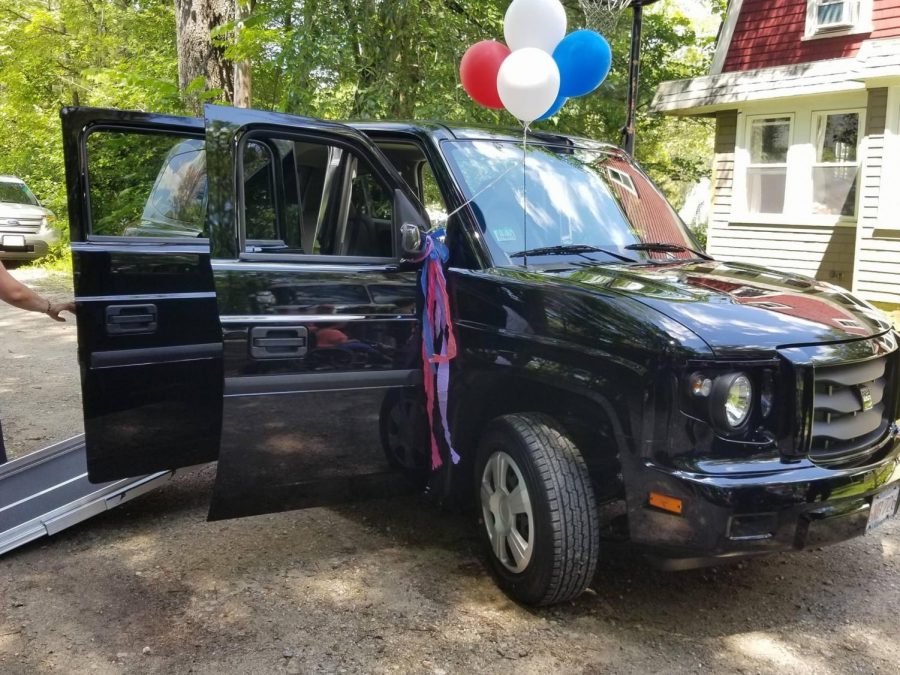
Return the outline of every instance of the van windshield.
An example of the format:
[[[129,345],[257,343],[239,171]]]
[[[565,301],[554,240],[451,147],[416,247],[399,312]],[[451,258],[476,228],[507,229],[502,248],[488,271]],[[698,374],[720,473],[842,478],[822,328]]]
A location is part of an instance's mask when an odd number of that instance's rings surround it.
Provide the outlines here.
[[[529,262],[544,263],[563,256],[607,262],[625,259],[640,261],[665,258],[688,259],[696,257],[691,249],[699,248],[673,209],[644,173],[624,157],[611,150],[530,143],[527,148],[527,170],[523,177],[523,144],[504,140],[448,141],[443,146],[454,173],[473,209],[498,264],[520,265],[522,251],[544,251],[546,255],[529,253]],[[640,250],[643,244],[668,244],[672,250]],[[605,254],[588,248],[605,250],[619,255]]]
[[[39,206],[39,202],[24,183],[5,181],[0,181],[0,203],[6,203],[21,204],[35,206]]]

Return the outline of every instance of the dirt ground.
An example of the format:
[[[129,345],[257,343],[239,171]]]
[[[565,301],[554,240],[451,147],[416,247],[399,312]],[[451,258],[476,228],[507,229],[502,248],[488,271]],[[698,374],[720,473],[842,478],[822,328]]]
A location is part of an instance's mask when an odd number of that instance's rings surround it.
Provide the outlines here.
[[[367,672],[455,673],[509,670],[519,673],[641,673],[724,672],[895,673],[900,662],[900,521],[891,522],[869,536],[827,549],[765,558],[730,567],[681,573],[658,573],[636,558],[604,566],[587,594],[570,604],[536,611],[515,605],[497,590],[486,571],[467,517],[443,512],[418,497],[212,523],[204,522],[215,468],[209,467],[61,534],[0,558],[0,673],[274,673]],[[0,408],[10,445],[18,454],[77,432],[80,420],[74,329],[0,307],[0,327],[4,340],[0,370]],[[31,282],[65,296],[65,283],[31,277]]]

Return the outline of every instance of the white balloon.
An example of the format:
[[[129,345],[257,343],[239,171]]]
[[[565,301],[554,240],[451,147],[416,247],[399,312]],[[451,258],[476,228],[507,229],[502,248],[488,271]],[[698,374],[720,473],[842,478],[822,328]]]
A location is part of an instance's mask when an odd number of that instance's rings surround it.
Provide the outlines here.
[[[567,19],[564,7],[559,0],[513,0],[505,15],[504,32],[506,42],[512,51],[530,47],[537,48],[551,54],[566,35]]]
[[[524,48],[513,52],[505,59],[500,68],[497,81],[499,96],[507,110],[524,123],[527,124],[545,114],[557,99],[560,86],[560,74],[558,66],[550,54],[538,48]]]

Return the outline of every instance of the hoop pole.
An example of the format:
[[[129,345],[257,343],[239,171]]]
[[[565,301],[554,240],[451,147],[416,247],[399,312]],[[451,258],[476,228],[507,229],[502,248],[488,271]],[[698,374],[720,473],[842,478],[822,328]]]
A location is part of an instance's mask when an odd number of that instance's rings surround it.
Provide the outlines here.
[[[636,110],[640,69],[640,58],[643,3],[635,2],[631,6],[633,15],[631,45],[629,80],[626,121],[622,131],[622,146],[630,156],[634,154],[635,132]]]

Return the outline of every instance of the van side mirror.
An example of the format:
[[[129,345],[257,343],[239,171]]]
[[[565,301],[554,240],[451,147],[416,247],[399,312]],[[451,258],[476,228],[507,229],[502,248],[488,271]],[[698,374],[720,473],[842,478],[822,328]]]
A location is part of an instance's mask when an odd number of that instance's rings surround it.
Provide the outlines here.
[[[403,191],[396,189],[394,199],[394,213],[395,223],[399,223],[399,248],[401,258],[406,259],[417,258],[422,252],[425,245],[425,238],[424,234],[430,227],[427,218],[410,200]]]
[[[410,223],[402,223],[400,230],[400,237],[401,241],[400,245],[401,253],[404,258],[412,257],[421,252],[423,244],[423,232],[417,225]]]

